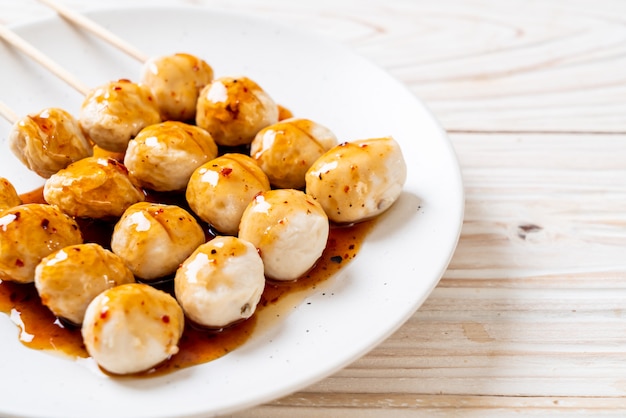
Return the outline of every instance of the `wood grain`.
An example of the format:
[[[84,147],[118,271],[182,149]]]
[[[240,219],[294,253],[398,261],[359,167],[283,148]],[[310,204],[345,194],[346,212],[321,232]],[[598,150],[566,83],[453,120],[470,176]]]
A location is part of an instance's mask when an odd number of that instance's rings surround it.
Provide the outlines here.
[[[230,417],[444,417],[570,416],[626,417],[626,2],[619,0],[528,1],[524,0],[348,0],[340,2],[333,0],[234,0],[112,0],[107,4],[182,4],[251,14],[303,29],[346,44],[390,72],[426,103],[448,131],[461,163],[466,191],[466,216],[458,249],[438,287],[413,317],[384,343],[343,370],[299,392]],[[0,22],[15,22],[49,12],[31,3],[0,0]],[[98,4],[94,1],[67,0],[63,3],[82,11]]]

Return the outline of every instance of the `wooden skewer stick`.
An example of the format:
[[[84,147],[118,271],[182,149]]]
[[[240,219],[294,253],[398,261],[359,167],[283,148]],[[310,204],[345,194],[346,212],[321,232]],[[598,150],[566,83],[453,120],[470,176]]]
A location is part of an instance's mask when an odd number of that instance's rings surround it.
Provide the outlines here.
[[[18,115],[7,105],[4,102],[0,101],[0,114],[4,119],[13,124],[14,123],[19,119]]]
[[[0,24],[0,37],[13,46],[28,56],[58,77],[76,90],[84,95],[90,90],[89,88],[44,54],[6,27]]]
[[[148,57],[134,47],[105,28],[95,22],[72,10],[60,4],[55,0],[37,0],[40,2],[55,10],[59,15],[71,22],[91,32],[98,37],[124,52],[142,63],[147,61]]]

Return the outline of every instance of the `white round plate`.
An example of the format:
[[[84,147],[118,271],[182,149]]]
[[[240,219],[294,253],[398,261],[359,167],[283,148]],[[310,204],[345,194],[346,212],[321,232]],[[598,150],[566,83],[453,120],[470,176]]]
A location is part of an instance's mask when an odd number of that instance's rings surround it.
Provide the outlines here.
[[[301,389],[329,375],[362,356],[400,327],[426,299],[444,272],[456,246],[463,217],[463,191],[460,171],[451,145],[435,119],[418,100],[390,75],[343,47],[268,21],[199,8],[153,8],[145,9],[101,10],[87,14],[151,56],[185,51],[200,56],[212,65],[217,75],[247,75],[259,83],[279,103],[290,109],[295,115],[315,120],[333,130],[342,141],[391,135],[400,143],[408,166],[408,179],[400,199],[377,223],[354,260],[318,288],[279,302],[280,320],[272,320],[271,309],[262,311],[252,337],[242,346],[218,360],[154,378],[111,378],[99,372],[90,361],[75,361],[24,347],[18,340],[18,329],[6,315],[0,315],[0,415],[31,417],[204,417],[233,412],[272,400]],[[91,87],[118,78],[138,79],[140,63],[56,17],[14,27],[17,32]],[[20,115],[35,112],[47,107],[61,107],[77,115],[82,99],[81,95],[0,41],[1,98]],[[9,152],[5,141],[11,124],[1,122],[0,175],[11,179],[22,193],[41,185],[43,180],[25,170]]]

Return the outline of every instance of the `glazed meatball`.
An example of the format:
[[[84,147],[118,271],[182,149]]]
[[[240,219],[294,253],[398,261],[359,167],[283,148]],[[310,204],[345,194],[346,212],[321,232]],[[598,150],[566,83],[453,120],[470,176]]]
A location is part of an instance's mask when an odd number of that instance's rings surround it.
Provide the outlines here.
[[[270,189],[269,180],[253,159],[245,155],[232,153],[224,155],[208,162],[196,169],[192,175],[186,191],[186,199],[193,212],[206,222],[212,225],[223,234],[234,235],[236,234],[243,211],[256,194]]]
[[[246,209],[242,217],[239,232],[239,238],[249,241],[258,248],[264,264],[265,274],[268,278],[281,281],[296,280],[312,268],[323,252],[326,246],[329,233],[329,225],[328,218],[319,204],[312,198],[301,191],[290,189],[276,189],[257,195]]]
[[[352,223],[362,221],[378,215],[388,209],[399,197],[406,179],[407,171],[406,164],[398,143],[390,137],[361,140],[340,144],[326,153],[316,161],[306,174],[306,192],[321,204],[331,221],[338,223]]]
[[[160,122],[161,118],[155,101],[147,87],[123,79],[118,81],[110,82],[89,92],[82,105],[79,116],[79,122],[83,131],[89,139],[102,148],[114,152],[122,152],[126,150],[129,140],[146,126]]]
[[[26,204],[8,209],[0,213],[0,280],[29,283],[34,281],[36,267],[43,258],[64,247],[83,243],[82,235],[76,222],[57,208],[46,204]]]
[[[89,243],[69,246],[63,248],[45,257],[36,267],[34,280],[36,288],[43,304],[49,308],[57,317],[61,317],[75,324],[82,324],[88,304],[101,292],[115,286],[136,281],[132,273],[126,266],[121,258],[97,244]]]
[[[188,318],[201,326],[219,329],[248,318],[253,314],[264,290],[265,281],[263,263],[255,247],[250,243],[235,237],[216,237],[196,250],[178,269],[175,278],[175,295]]]
[[[13,184],[6,179],[0,176],[0,211],[14,207],[20,205],[22,202]]]
[[[25,166],[42,177],[47,178],[76,161],[92,155],[92,149],[91,145],[84,136],[75,118],[66,111],[56,108],[47,108],[36,114],[32,114],[18,120],[13,126],[8,139],[10,149]]]
[[[197,98],[201,89],[213,80],[213,68],[203,60],[190,54],[178,53],[173,55],[154,57],[146,62],[142,70],[141,83],[147,86],[151,91],[159,108],[163,120],[189,121],[195,119]]]
[[[263,129],[257,134],[251,144],[250,154],[267,175],[272,185],[279,188],[305,189],[305,174],[309,167],[324,153],[337,144],[337,140],[334,134],[327,128],[308,119],[292,118],[277,123]]]
[[[133,273],[139,278],[146,280],[153,280],[174,273],[178,266],[200,245],[206,241],[204,232],[194,217],[182,208],[173,205],[155,204],[144,202],[135,204],[128,208],[115,226],[111,241],[111,247],[114,253],[121,257]]]
[[[194,170],[206,162],[213,159],[217,156],[217,146],[208,132],[198,127],[175,121],[168,121],[146,127],[130,142],[124,159],[124,163],[131,175],[141,187],[159,191],[175,191],[184,190]]]
[[[88,352],[100,367],[109,372],[122,375],[146,371],[158,365],[179,351],[178,344],[184,329],[184,315],[182,309],[173,297],[167,293],[145,284],[131,283],[114,287],[104,291],[94,298],[87,308],[81,330],[85,346]]]
[[[278,106],[273,100],[257,83],[246,77],[233,78],[224,77],[216,79],[206,86],[200,93],[197,104],[196,124],[210,132],[217,144],[223,146],[234,146],[250,144],[260,130],[278,121]]]
[[[108,158],[89,157],[72,164],[49,178],[44,185],[44,198],[48,203],[56,205],[64,212],[73,217],[102,218],[119,217],[132,204],[145,200],[145,194],[133,184],[125,167],[116,160]]]
[[[125,155],[125,152],[115,152],[106,150],[96,145],[94,145],[93,150],[93,156],[99,158],[109,158],[114,159],[121,163],[123,163]]]

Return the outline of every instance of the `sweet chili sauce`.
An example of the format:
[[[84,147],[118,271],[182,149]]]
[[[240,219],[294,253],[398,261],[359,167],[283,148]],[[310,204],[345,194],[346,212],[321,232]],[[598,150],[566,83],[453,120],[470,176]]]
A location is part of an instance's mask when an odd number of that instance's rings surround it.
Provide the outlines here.
[[[284,283],[267,281],[263,295],[255,313],[251,318],[219,331],[196,328],[188,322],[179,344],[180,352],[150,371],[141,375],[145,376],[159,375],[214,360],[234,350],[245,342],[255,330],[259,316],[269,307],[278,305],[285,296],[304,291],[311,291],[331,277],[356,256],[367,233],[371,230],[374,220],[345,227],[331,227],[328,243],[322,256],[313,269],[296,281]],[[20,284],[0,280],[0,310],[10,316],[19,328],[17,332],[22,343],[32,349],[55,351],[73,358],[85,358],[89,357],[82,341],[80,328],[55,317],[42,303],[33,284]],[[78,219],[85,242],[96,242],[108,249],[114,224],[110,222]],[[181,198],[175,195],[154,194],[148,196],[148,200],[184,206]],[[42,188],[21,196],[23,203],[44,203]],[[173,293],[173,277],[169,277],[153,285],[164,290]],[[216,234],[205,224],[206,239],[210,239]]]

